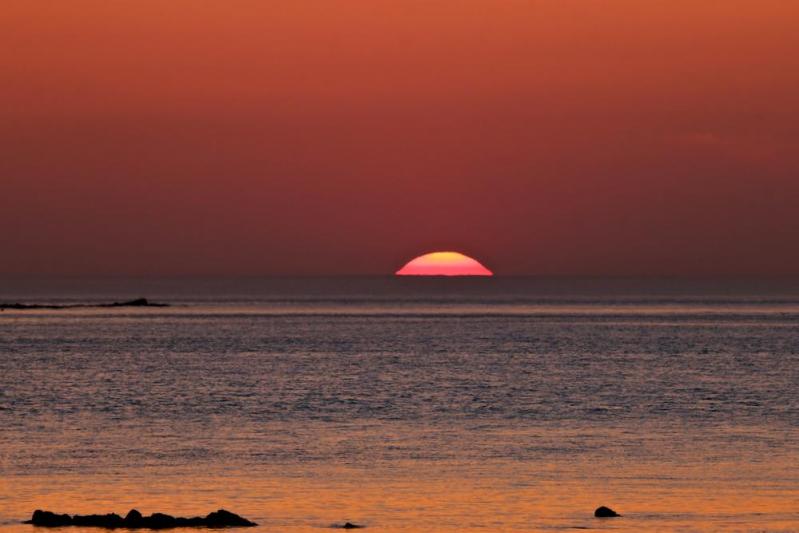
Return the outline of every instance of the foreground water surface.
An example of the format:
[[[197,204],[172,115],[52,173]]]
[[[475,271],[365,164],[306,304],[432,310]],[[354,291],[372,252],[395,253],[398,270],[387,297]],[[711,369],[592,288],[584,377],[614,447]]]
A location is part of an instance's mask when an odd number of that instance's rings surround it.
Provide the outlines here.
[[[309,533],[348,521],[369,526],[368,531],[542,531],[580,528],[634,531],[799,531],[799,284],[789,282],[491,279],[421,280],[366,278],[360,279],[170,280],[1,280],[0,301],[59,304],[105,302],[143,296],[175,305],[166,308],[33,310],[0,312],[0,529],[8,533],[31,533],[32,527],[18,524],[37,507],[72,513],[143,511],[193,515],[224,507],[259,522],[261,529]],[[603,503],[626,515],[620,520],[594,520],[592,510]]]

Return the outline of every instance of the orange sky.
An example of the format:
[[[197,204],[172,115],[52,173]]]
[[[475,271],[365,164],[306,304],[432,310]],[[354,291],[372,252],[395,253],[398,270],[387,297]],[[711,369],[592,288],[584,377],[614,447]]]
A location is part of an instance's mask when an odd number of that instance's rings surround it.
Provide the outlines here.
[[[170,0],[37,2],[4,0],[0,24],[0,273],[141,274],[325,274],[392,273],[411,257],[436,249],[455,249],[478,258],[498,274],[799,274],[799,3],[784,1],[497,1],[327,0],[294,2]]]

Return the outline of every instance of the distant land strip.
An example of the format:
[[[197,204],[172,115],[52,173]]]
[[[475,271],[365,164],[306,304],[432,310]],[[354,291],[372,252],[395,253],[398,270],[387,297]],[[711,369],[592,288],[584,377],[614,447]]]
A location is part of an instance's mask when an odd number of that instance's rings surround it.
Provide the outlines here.
[[[82,308],[107,308],[130,307],[168,307],[170,304],[150,302],[145,298],[139,298],[133,300],[103,304],[66,304],[62,305],[44,304],[1,303],[0,304],[0,310],[10,309],[15,310],[32,310],[39,309],[52,310]]]

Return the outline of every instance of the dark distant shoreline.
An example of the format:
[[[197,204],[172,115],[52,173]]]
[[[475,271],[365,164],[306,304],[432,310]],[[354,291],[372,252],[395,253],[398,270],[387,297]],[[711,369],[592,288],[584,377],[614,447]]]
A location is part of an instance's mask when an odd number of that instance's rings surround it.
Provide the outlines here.
[[[108,308],[131,307],[168,307],[170,304],[150,302],[145,298],[140,298],[133,300],[103,304],[66,304],[62,305],[46,304],[0,303],[0,310],[56,310],[80,308]]]

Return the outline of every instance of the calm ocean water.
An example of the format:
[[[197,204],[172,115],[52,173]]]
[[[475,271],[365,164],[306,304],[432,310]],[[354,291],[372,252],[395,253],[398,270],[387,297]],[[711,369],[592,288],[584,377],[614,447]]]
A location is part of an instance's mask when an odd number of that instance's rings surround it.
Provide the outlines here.
[[[579,528],[632,531],[799,531],[799,282],[669,281],[666,280],[313,278],[308,279],[150,280],[0,280],[0,300],[33,303],[93,303],[140,297],[174,305],[166,308],[33,310],[0,312],[0,532],[32,532],[20,523],[36,508],[77,513],[142,511],[192,515],[224,507],[259,522],[263,531],[312,532],[348,521],[368,525],[368,531],[547,531]],[[609,505],[626,516],[601,521],[591,515],[598,505]]]

